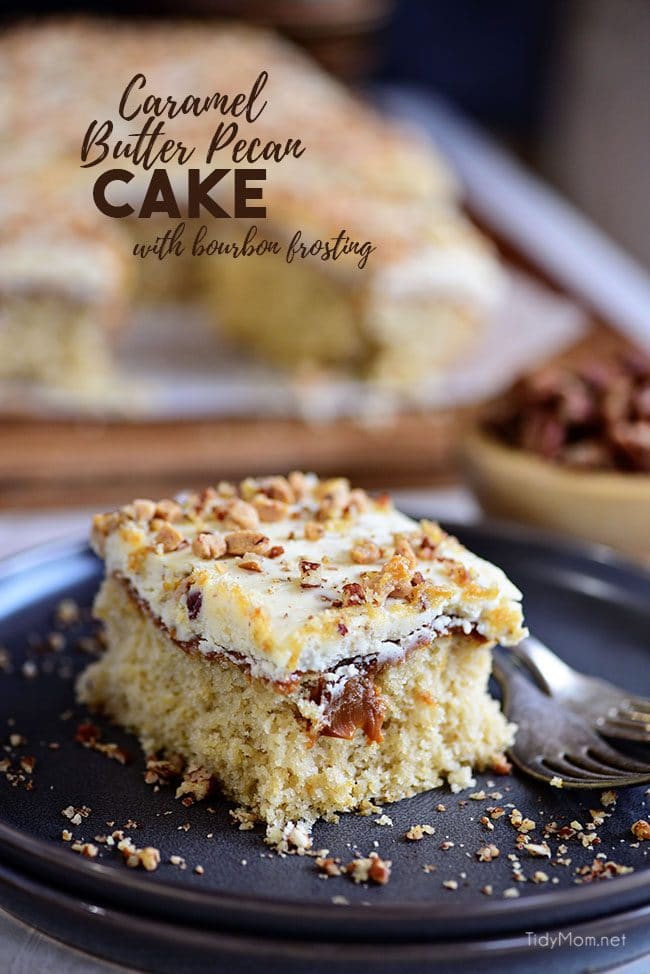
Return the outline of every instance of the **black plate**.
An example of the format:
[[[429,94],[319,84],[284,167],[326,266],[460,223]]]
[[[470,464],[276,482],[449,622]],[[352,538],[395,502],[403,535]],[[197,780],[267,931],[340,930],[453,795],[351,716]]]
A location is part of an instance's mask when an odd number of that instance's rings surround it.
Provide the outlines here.
[[[309,939],[260,937],[254,934],[191,927],[129,913],[69,895],[0,864],[0,900],[11,913],[54,938],[79,949],[136,970],[162,974],[213,974],[218,971],[240,974],[263,971],[268,974],[349,974],[353,971],[371,971],[375,974],[422,974],[429,971],[438,974],[476,974],[477,969],[487,971],[486,956],[491,970],[504,974],[582,974],[587,970],[618,973],[639,974],[647,968],[627,963],[650,956],[650,906],[572,926],[570,940],[560,940],[560,934],[567,935],[566,927],[547,931],[549,937],[555,938],[552,956],[544,941],[537,944],[524,931],[487,940],[465,936],[459,941],[439,941],[435,943],[336,943]]]
[[[650,902],[650,873],[646,847],[630,848],[630,824],[649,813],[644,787],[621,792],[615,815],[598,830],[603,843],[593,852],[570,843],[571,867],[547,868],[545,861],[520,856],[526,875],[544,868],[559,884],[513,883],[507,853],[514,849],[514,832],[504,817],[489,834],[477,823],[487,805],[511,802],[536,821],[589,821],[589,808],[599,806],[599,794],[554,791],[522,777],[479,776],[475,789],[500,790],[504,799],[465,802],[443,788],[385,808],[395,827],[379,827],[373,817],[343,816],[338,826],[322,824],[315,829],[315,843],[348,860],[354,848],[367,855],[377,840],[380,854],[393,860],[393,878],[387,887],[367,889],[342,878],[319,880],[311,858],[268,856],[259,831],[239,832],[229,820],[227,803],[217,798],[185,809],[166,788],[156,793],[142,781],[143,762],[134,739],[104,722],[105,739],[121,743],[134,753],[134,762],[124,767],[74,743],[74,728],[85,715],[74,703],[72,677],[89,659],[73,645],[91,625],[87,620],[68,633],[68,647],[62,652],[43,651],[38,644],[52,629],[54,606],[65,595],[88,608],[100,577],[100,564],[82,544],[63,544],[36,549],[5,563],[0,578],[0,643],[10,648],[16,671],[0,675],[0,713],[15,720],[9,730],[26,736],[28,744],[15,752],[36,756],[33,791],[11,786],[0,776],[0,851],[7,865],[72,895],[184,924],[297,938],[313,937],[339,941],[427,941],[546,928],[631,909]],[[516,530],[449,525],[471,548],[501,564],[524,591],[528,622],[537,634],[583,670],[608,676],[627,688],[650,695],[650,576],[603,553],[586,553]],[[142,826],[132,834],[137,844],[159,846],[164,862],[154,874],[126,869],[110,849],[92,862],[74,854],[60,840],[61,829],[70,826],[60,811],[69,804],[90,806],[92,813],[73,833],[88,840],[133,818]],[[592,861],[597,850],[636,871],[611,881],[576,886],[574,868]],[[404,842],[404,833],[411,824],[434,823],[436,836],[414,843]],[[493,863],[477,863],[474,852],[487,841],[495,841],[503,854]],[[26,658],[36,661],[38,676],[28,680],[20,670]],[[184,872],[166,862],[171,854],[184,855],[189,867]],[[515,885],[519,899],[502,899],[503,890]],[[457,879],[459,889],[451,892],[441,885],[445,879]],[[439,842],[448,838],[456,844],[448,852],[439,851]],[[479,892],[487,882],[495,888],[492,898]],[[71,707],[76,714],[67,721],[59,715]],[[191,872],[194,864],[204,865],[203,877]],[[437,872],[424,873],[425,863],[436,863]],[[348,905],[333,904],[331,898],[344,896]],[[434,811],[439,802],[446,803],[446,813]],[[58,750],[47,749],[51,741],[61,744]]]

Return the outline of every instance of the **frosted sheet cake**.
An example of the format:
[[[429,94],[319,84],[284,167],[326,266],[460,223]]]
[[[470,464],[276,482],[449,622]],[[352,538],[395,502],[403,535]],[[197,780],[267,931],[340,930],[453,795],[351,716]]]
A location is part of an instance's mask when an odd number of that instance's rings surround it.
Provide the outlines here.
[[[204,775],[213,776],[228,797],[246,806],[272,830],[354,809],[371,799],[394,801],[437,786],[446,778],[455,791],[472,783],[471,770],[489,767],[512,741],[514,731],[487,690],[494,642],[513,645],[524,635],[519,592],[498,568],[474,555],[432,521],[418,523],[396,510],[387,495],[372,499],[343,479],[318,480],[313,474],[246,480],[238,487],[224,483],[178,501],[142,499],[94,519],[92,544],[105,564],[105,577],[94,606],[105,627],[107,651],[79,677],[79,699],[139,734],[145,753],[179,754]]]
[[[455,180],[434,150],[412,133],[380,117],[293,46],[268,31],[234,24],[168,24],[75,20],[22,25],[0,34],[0,168],[6,174],[1,193],[27,199],[21,240],[5,239],[0,253],[0,279],[11,278],[17,259],[11,245],[18,247],[25,291],[43,289],[49,312],[64,319],[70,313],[66,295],[84,277],[78,261],[56,258],[56,236],[25,249],[33,230],[38,239],[47,212],[72,232],[80,214],[93,224],[94,246],[113,252],[113,264],[127,263],[137,277],[131,298],[129,275],[115,286],[121,301],[187,297],[207,303],[216,324],[235,340],[265,358],[293,367],[304,364],[341,366],[401,385],[439,369],[462,354],[501,295],[501,275],[491,246],[459,212]],[[189,93],[248,92],[262,68],[270,74],[263,96],[268,105],[253,125],[239,117],[240,135],[280,141],[298,137],[307,148],[301,158],[270,165],[263,193],[269,219],[260,222],[264,237],[286,244],[298,228],[306,241],[331,238],[343,230],[358,241],[370,240],[376,249],[364,270],[358,270],[352,256],[327,265],[317,257],[286,264],[283,257],[137,259],[131,256],[132,245],[177,222],[169,218],[112,220],[95,213],[90,192],[100,170],[125,164],[121,159],[85,171],[78,166],[81,140],[92,119],[114,121],[113,139],[132,137],[135,121],[121,120],[116,109],[124,87],[138,71],[148,78],[142,93],[183,98]],[[0,361],[5,374],[36,376],[53,377],[35,346],[46,325],[21,326],[40,317],[8,297],[0,292]],[[166,133],[198,148],[202,161],[221,114],[211,112],[166,120]],[[100,338],[115,306],[112,295],[83,307]],[[210,221],[210,238],[238,239],[243,230],[232,220]],[[90,366],[80,351],[81,364],[63,354],[59,377],[72,382]],[[140,201],[146,180],[140,171],[127,191]],[[23,332],[27,349],[18,356],[4,353]],[[68,182],[63,192],[48,193],[53,171]],[[169,165],[170,176],[180,190],[186,173]],[[52,206],[39,213],[41,195],[50,196]],[[230,165],[228,155],[215,157],[214,166]],[[42,272],[52,256],[49,275]]]

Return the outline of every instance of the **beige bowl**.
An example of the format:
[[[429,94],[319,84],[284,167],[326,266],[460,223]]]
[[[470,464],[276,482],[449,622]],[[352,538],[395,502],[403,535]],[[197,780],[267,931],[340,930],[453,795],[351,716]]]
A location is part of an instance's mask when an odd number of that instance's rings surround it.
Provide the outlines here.
[[[469,480],[484,510],[491,515],[517,520],[589,541],[608,545],[636,558],[646,561],[650,558],[650,475],[569,470],[518,449],[507,447],[482,431],[474,430],[465,439],[463,454]]]

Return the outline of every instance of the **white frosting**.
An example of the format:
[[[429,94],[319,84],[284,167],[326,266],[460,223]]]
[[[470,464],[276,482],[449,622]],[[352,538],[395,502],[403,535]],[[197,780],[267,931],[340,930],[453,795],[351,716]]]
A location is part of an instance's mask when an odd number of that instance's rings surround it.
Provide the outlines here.
[[[304,522],[312,515],[315,502],[308,501],[293,507],[289,518],[260,525],[260,530],[285,551],[279,558],[261,558],[262,573],[240,569],[237,557],[206,561],[195,557],[190,546],[168,553],[152,547],[153,534],[148,525],[132,521],[107,535],[105,556],[107,572],[122,575],[166,627],[181,641],[194,641],[203,654],[226,651],[244,657],[255,674],[282,681],[295,672],[328,672],[340,662],[404,651],[401,647],[424,633],[447,631],[451,620],[465,624],[466,632],[476,626],[488,638],[513,643],[521,637],[520,594],[501,570],[466,550],[454,539],[445,535],[436,548],[437,560],[418,560],[417,569],[431,588],[424,603],[391,597],[379,604],[340,607],[344,584],[361,582],[364,573],[381,568],[381,564],[355,564],[349,555],[355,541],[371,539],[382,548],[392,549],[395,534],[417,532],[420,525],[396,510],[372,505],[369,510],[342,521],[327,523],[324,536],[315,542],[304,539]],[[213,518],[209,524],[195,521],[174,525],[189,541],[201,530],[221,531]],[[187,590],[201,592],[201,606],[194,620],[187,614]],[[450,566],[467,570],[470,579],[464,584],[455,580]],[[305,561],[321,563],[316,571],[305,573],[300,566]]]
[[[436,293],[455,298],[459,297],[488,310],[497,306],[504,293],[505,279],[501,270],[490,254],[471,246],[430,246],[403,260],[384,266],[374,280],[374,288],[377,296],[398,299],[411,295]]]
[[[78,300],[91,301],[102,301],[114,294],[119,272],[119,265],[115,256],[108,248],[94,246],[87,240],[72,244],[28,240],[0,248],[0,291],[13,294],[43,290],[49,294],[63,292]]]

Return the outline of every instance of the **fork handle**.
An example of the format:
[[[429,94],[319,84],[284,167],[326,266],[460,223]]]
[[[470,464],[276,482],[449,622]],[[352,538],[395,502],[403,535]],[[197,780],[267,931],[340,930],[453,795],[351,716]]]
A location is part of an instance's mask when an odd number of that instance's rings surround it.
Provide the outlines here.
[[[530,634],[520,643],[512,649],[513,653],[526,667],[539,685],[546,693],[551,695],[561,688],[569,685],[574,679],[574,671],[538,639]]]

